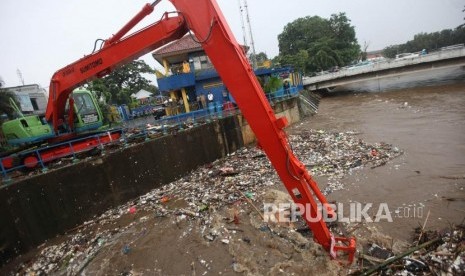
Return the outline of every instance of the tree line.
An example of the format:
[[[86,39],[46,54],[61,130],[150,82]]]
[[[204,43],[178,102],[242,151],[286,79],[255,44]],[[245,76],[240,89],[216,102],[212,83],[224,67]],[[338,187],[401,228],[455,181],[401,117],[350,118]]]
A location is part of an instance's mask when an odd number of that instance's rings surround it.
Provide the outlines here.
[[[350,20],[345,13],[332,14],[329,19],[324,18],[317,16],[309,16],[297,19],[287,24],[278,36],[279,50],[279,55],[273,58],[273,63],[283,66],[290,65],[307,75],[313,72],[330,69],[336,66],[343,67],[357,62],[366,59],[368,45],[366,41],[362,49],[358,43],[356,37],[355,29]],[[387,46],[383,51],[384,56],[390,58],[394,58],[396,54],[406,52],[418,52],[424,49],[428,51],[434,51],[446,46],[457,44],[465,43],[465,23],[454,29],[447,29],[437,32],[416,34],[413,39],[403,44]]]
[[[86,84],[85,88],[92,91],[96,94],[97,99],[104,99],[106,104],[115,104],[119,105],[132,103],[131,94],[136,93],[142,89],[154,93],[158,93],[158,87],[152,84],[151,81],[144,77],[143,74],[155,74],[155,70],[153,69],[142,60],[135,60],[118,68],[108,75],[102,78],[96,79]]]
[[[442,47],[448,46],[452,45],[465,43],[465,27],[459,27],[455,29],[445,29],[441,31],[429,33],[420,33],[415,35],[413,39],[403,44],[389,46],[383,49],[383,55],[388,58],[394,58],[397,54],[401,53],[418,52],[424,49],[429,52],[438,50]]]

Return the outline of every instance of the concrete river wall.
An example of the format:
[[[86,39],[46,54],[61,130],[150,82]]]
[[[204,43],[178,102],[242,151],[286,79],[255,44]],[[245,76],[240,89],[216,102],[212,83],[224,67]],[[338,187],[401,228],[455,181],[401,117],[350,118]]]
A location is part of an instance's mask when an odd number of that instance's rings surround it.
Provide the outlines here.
[[[13,183],[0,189],[0,264],[20,253],[28,250],[57,235],[62,234],[110,208],[120,205],[145,193],[179,178],[200,166],[221,158],[243,146],[254,142],[255,138],[247,123],[240,113],[171,135],[164,136],[127,147],[122,147],[114,152],[103,155]],[[300,120],[297,97],[284,101],[275,103],[273,107],[278,117],[286,116],[290,124]]]

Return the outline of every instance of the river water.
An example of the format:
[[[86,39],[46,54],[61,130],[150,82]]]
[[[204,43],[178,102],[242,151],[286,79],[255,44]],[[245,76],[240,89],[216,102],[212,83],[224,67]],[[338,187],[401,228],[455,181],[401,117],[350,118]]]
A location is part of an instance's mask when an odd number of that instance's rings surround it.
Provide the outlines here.
[[[426,229],[438,229],[446,227],[451,223],[460,224],[465,218],[465,71],[463,67],[453,69],[447,78],[427,79],[413,79],[409,82],[391,80],[391,88],[400,83],[404,88],[391,91],[368,92],[370,85],[366,86],[357,92],[339,93],[323,98],[320,104],[318,114],[294,126],[290,131],[310,128],[337,131],[351,131],[360,132],[359,137],[369,143],[384,142],[391,144],[403,150],[404,154],[381,167],[360,169],[342,179],[345,188],[330,194],[327,198],[347,205],[351,202],[372,203],[375,214],[381,203],[386,203],[393,218],[393,223],[382,220],[376,224],[385,233],[397,239],[409,240],[413,228],[423,224],[430,211]],[[325,179],[317,179],[321,188],[325,187]],[[373,82],[371,87],[375,87],[379,83]]]

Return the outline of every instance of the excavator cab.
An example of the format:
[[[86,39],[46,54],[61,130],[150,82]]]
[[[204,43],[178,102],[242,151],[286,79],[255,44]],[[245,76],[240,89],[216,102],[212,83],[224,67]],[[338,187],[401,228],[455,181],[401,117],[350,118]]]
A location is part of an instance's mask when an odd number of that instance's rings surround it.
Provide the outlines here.
[[[8,143],[13,146],[17,146],[37,143],[49,139],[54,138],[55,134],[51,125],[38,115],[24,115],[18,110],[19,117],[3,123],[2,127],[2,131]],[[74,102],[74,130],[70,129],[66,122],[61,122],[59,130],[60,134],[70,133],[73,132],[78,134],[83,132],[95,130],[99,128],[103,125],[103,116],[101,111],[95,98],[91,92],[86,90],[75,90],[72,95]],[[66,109],[69,109],[68,104]]]
[[[74,129],[76,133],[79,133],[87,131],[95,130],[103,126],[103,116],[97,101],[91,92],[86,90],[75,90],[72,95],[74,102]],[[65,109],[67,115],[68,113],[69,105],[67,105]],[[64,117],[67,119],[67,116]],[[66,130],[69,131],[69,129]]]

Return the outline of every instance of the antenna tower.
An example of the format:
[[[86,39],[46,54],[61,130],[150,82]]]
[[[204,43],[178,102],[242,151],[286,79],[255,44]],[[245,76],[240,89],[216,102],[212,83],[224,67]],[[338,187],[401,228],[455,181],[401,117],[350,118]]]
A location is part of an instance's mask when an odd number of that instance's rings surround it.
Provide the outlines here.
[[[245,26],[243,15],[243,8],[241,2],[241,0],[238,0],[238,2],[240,13],[241,22],[242,28],[243,40],[244,46],[248,46],[247,39],[246,31]]]
[[[22,75],[22,71],[21,73],[20,69],[17,69],[17,74],[21,84],[24,86],[24,80]]]
[[[257,67],[256,53],[255,50],[254,41],[252,33],[252,31],[249,14],[247,0],[243,0],[244,2],[245,11],[246,15],[246,19],[249,31],[250,38],[252,51],[252,64],[254,69],[258,68]]]

